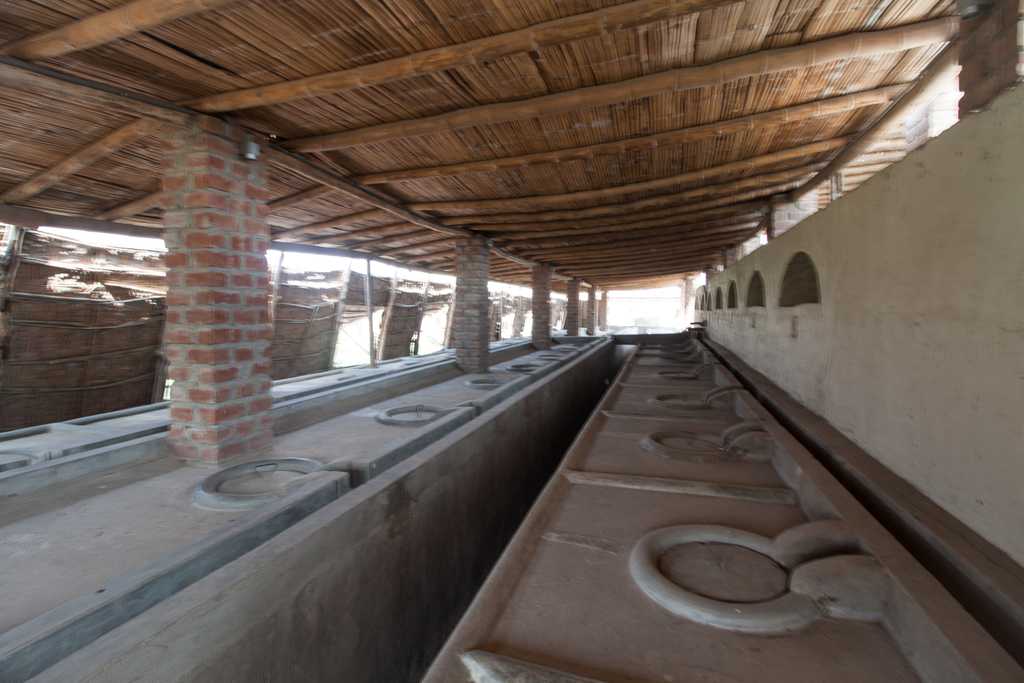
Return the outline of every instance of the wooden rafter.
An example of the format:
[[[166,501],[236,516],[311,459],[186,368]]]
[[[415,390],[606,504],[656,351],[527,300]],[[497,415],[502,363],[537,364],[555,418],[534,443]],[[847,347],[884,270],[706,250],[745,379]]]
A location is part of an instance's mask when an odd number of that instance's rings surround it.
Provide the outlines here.
[[[606,36],[616,31],[633,28],[674,17],[736,3],[741,0],[641,0],[541,23],[521,29],[458,44],[442,47],[353,68],[268,85],[249,88],[194,99],[184,103],[198,110],[208,112],[221,112],[277,104],[340,92],[356,88],[376,86],[393,81],[460,67],[481,65],[509,55],[533,51],[549,46],[596,36]]]
[[[554,164],[593,159],[605,155],[623,154],[692,142],[745,132],[752,132],[767,126],[773,126],[848,113],[862,108],[887,104],[907,89],[908,85],[894,85],[815,101],[770,111],[628,139],[564,149],[472,162],[382,172],[356,176],[363,184],[382,184],[400,181],[498,171],[544,164]]]
[[[96,214],[94,218],[105,220],[115,220],[135,216],[153,208],[162,207],[165,198],[163,192],[159,190],[118,205]]]
[[[554,230],[541,233],[534,232],[524,233],[500,233],[493,237],[496,242],[512,248],[521,243],[533,245],[574,242],[579,240],[598,239],[607,235],[631,235],[653,230],[685,228],[686,226],[725,222],[744,222],[761,219],[763,212],[739,211],[732,207],[688,214],[675,215],[660,219],[619,225],[606,225],[598,227]]]
[[[656,238],[646,238],[642,241],[628,240],[584,247],[537,251],[555,262],[574,264],[609,258],[618,258],[643,262],[651,256],[659,256],[673,254],[679,251],[691,251],[709,245],[733,244],[757,229],[755,225],[735,226],[717,231],[710,231],[694,235],[676,236],[669,235]]]
[[[455,239],[441,236],[404,245],[378,250],[374,253],[392,255],[409,251],[419,250],[429,246],[445,244],[449,245],[453,243]],[[428,253],[423,255],[427,255],[431,253],[436,253],[436,250],[428,250]]]
[[[273,236],[277,238],[288,237],[292,238],[326,229],[341,229],[366,220],[378,220],[389,217],[389,213],[380,209],[372,209],[351,214],[347,214],[274,232]]]
[[[437,115],[292,140],[285,145],[290,149],[307,152],[325,151],[483,125],[528,119],[617,104],[667,92],[679,92],[707,86],[719,86],[741,79],[813,67],[844,59],[864,58],[947,42],[955,37],[959,26],[959,18],[944,17],[895,28],[849,34],[794,46],[760,51],[705,65],[684,67],[622,81],[572,90],[523,100],[477,106]]]
[[[370,205],[404,220],[441,233],[459,236],[468,236],[473,234],[466,229],[441,225],[429,218],[421,216],[409,210],[394,200],[369,192],[349,179],[327,171],[302,158],[271,148],[267,155],[271,163],[287,169],[310,180],[332,188],[351,198]]]
[[[554,208],[568,203],[579,202],[608,203],[624,195],[668,189],[685,183],[713,182],[714,177],[719,175],[744,172],[832,152],[847,144],[848,138],[838,137],[706,168],[657,179],[598,189],[559,194],[532,196],[504,199],[420,202],[407,205],[413,211],[469,211],[513,210],[528,204],[530,209]]]
[[[760,216],[741,216],[714,221],[695,223],[687,225],[673,225],[662,227],[615,233],[608,233],[570,238],[540,238],[518,246],[506,243],[507,247],[519,253],[542,253],[547,250],[586,248],[593,245],[631,242],[642,239],[670,236],[678,240],[683,240],[707,230],[724,229],[731,228],[739,225],[745,227],[756,227],[761,221]]]
[[[53,166],[37,174],[28,180],[4,192],[0,197],[0,202],[11,203],[20,203],[38,194],[96,162],[143,137],[158,132],[162,124],[151,119],[137,119],[105,135],[101,138],[79,149]]]
[[[359,240],[344,242],[342,246],[349,248],[354,248],[363,249],[368,246],[379,244],[384,244],[395,241],[418,237],[435,233],[429,230],[425,230],[414,226],[413,230],[376,237],[365,240]]]
[[[527,213],[474,215],[458,217],[473,225],[477,221],[512,222],[543,221],[561,221],[590,218],[628,215],[638,211],[671,207],[681,212],[688,210],[695,211],[737,204],[748,200],[779,193],[780,186],[797,184],[821,168],[825,164],[811,164],[788,170],[761,174],[727,182],[695,188],[681,192],[656,196],[634,201],[579,209],[568,209]],[[705,198],[709,201],[690,204],[688,202]]]
[[[631,213],[628,217],[606,217],[533,223],[485,223],[485,216],[477,225],[478,229],[501,239],[517,239],[521,236],[509,233],[523,233],[522,238],[527,239],[530,233],[541,231],[548,235],[553,230],[582,230],[612,227],[616,228],[647,227],[664,224],[659,221],[681,221],[703,219],[728,215],[739,212],[762,211],[768,202],[747,202],[725,208],[709,209],[695,212],[678,207]]]
[[[95,14],[46,32],[26,37],[0,47],[0,53],[28,60],[49,59],[73,52],[94,47],[194,14],[226,6],[238,0],[133,0],[106,11]]]
[[[810,192],[868,149],[879,134],[884,134],[889,126],[896,122],[902,121],[904,116],[921,101],[935,94],[937,89],[949,83],[959,72],[959,51],[957,43],[947,47],[925,70],[910,89],[895,103],[870,127],[864,131],[841,152],[825,167],[803,185],[791,194],[791,199],[796,200]]]
[[[310,188],[269,201],[268,206],[273,210],[278,210],[299,204],[311,199],[318,198],[335,191],[331,188],[324,185],[315,185]]]

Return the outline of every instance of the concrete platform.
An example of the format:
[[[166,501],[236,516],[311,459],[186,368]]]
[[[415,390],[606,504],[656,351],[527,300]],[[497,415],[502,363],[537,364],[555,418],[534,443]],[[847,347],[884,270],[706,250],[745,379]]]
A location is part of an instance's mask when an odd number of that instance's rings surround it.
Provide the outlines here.
[[[286,406],[284,434],[274,441],[273,458],[308,458],[313,466],[304,474],[261,463],[199,495],[198,486],[218,469],[183,463],[164,454],[165,408],[89,418],[87,425],[54,425],[8,441],[16,448],[47,450],[52,458],[23,469],[9,471],[4,505],[0,506],[0,546],[9,549],[0,565],[0,580],[7,596],[0,620],[0,680],[22,682],[249,551],[321,508],[477,417],[499,399],[538,381],[545,373],[531,375],[497,370],[486,377],[498,385],[482,389],[467,382],[481,377],[459,373],[448,358],[436,363],[392,363],[393,372],[328,373],[274,387],[280,403]],[[571,362],[576,353],[540,360],[522,344],[506,345],[495,353],[498,364],[533,361],[549,371]],[[387,424],[381,418],[388,410],[408,406],[435,406],[442,412],[425,424]],[[66,464],[80,463],[77,471],[46,479]],[[112,446],[120,453],[115,463],[101,457]],[[17,488],[19,480],[29,479],[33,485]],[[342,413],[314,423],[319,416]]]
[[[738,383],[721,365],[677,361],[690,345],[683,336],[638,349],[626,363],[425,678],[426,683],[671,681],[1022,681],[1024,673],[1010,657],[902,547],[744,390],[714,391]],[[712,404],[704,409],[681,408],[656,399],[665,394]],[[680,380],[662,372],[698,368],[693,379]]]

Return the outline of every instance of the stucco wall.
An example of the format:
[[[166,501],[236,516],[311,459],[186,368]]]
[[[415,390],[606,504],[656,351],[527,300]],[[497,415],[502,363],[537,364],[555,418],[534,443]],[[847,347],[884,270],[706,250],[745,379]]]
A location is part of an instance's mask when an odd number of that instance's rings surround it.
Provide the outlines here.
[[[711,337],[740,356],[975,531],[1024,564],[1024,336],[1024,87],[1006,92],[989,110],[969,117],[829,207],[711,279],[710,292],[721,286],[725,300],[730,279],[738,284],[739,308],[697,313],[708,322]],[[818,269],[822,303],[779,308],[780,285],[787,262],[799,250],[809,254]],[[755,270],[765,279],[767,308],[746,308],[746,288]]]

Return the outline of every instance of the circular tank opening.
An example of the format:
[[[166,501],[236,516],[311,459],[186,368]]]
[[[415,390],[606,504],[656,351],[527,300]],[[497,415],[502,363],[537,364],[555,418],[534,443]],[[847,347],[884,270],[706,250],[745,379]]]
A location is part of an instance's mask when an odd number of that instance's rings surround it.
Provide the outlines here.
[[[535,372],[540,366],[540,365],[533,363],[516,363],[509,366],[510,371],[519,373],[528,374]]]
[[[645,450],[672,458],[693,461],[700,461],[719,460],[722,455],[720,445],[711,437],[680,431],[654,432],[641,439],[641,447]]]
[[[322,469],[321,462],[304,458],[276,458],[241,463],[218,471],[204,479],[196,489],[193,499],[195,504],[201,507],[219,510],[237,510],[250,509],[281,498],[289,492],[291,484],[302,477]]]
[[[669,549],[658,558],[658,571],[673,583],[686,590],[711,599],[736,603],[764,602],[780,596],[787,591],[788,572],[771,558],[754,550],[742,546],[718,542],[694,542],[677,545]]]
[[[449,410],[425,404],[415,404],[417,405],[400,406],[388,409],[376,415],[376,420],[382,424],[396,426],[416,426],[426,424],[444,415]]]
[[[472,388],[488,390],[488,389],[492,389],[503,384],[502,380],[492,376],[486,376],[467,380],[466,380],[465,384]]]
[[[23,451],[11,450],[0,451],[0,472],[17,469],[31,465],[36,459],[31,453]]]

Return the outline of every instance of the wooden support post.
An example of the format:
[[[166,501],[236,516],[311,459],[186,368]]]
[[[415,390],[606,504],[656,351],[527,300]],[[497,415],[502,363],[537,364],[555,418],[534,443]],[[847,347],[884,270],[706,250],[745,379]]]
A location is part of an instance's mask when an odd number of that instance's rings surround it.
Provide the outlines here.
[[[334,322],[329,349],[328,369],[335,369],[334,359],[336,355],[338,342],[343,322],[346,303],[351,274],[351,259],[348,259],[344,268],[341,282],[338,291],[338,300],[335,312]]]
[[[377,363],[375,347],[375,337],[373,327],[373,298],[372,275],[372,258],[366,258],[366,274],[364,286],[365,305],[367,314],[368,324],[368,336],[370,364],[371,367],[377,367]]]

